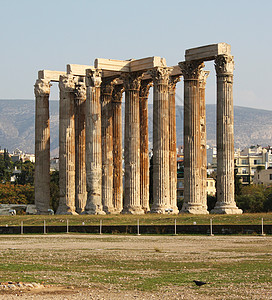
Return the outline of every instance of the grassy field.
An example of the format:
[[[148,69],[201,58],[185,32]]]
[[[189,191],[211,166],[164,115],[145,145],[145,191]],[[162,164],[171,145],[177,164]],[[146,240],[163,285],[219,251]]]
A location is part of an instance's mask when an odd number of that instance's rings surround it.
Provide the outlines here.
[[[0,236],[0,282],[7,281],[37,282],[49,285],[73,286],[73,292],[82,289],[90,289],[94,294],[99,289],[104,288],[107,295],[114,292],[121,294],[125,291],[129,295],[128,299],[132,299],[136,290],[141,295],[154,295],[155,299],[270,299],[272,278],[271,272],[272,258],[271,248],[272,244],[272,237],[236,237],[165,236],[97,236],[83,235],[25,236]],[[200,289],[193,284],[194,279],[209,282]],[[186,294],[185,298],[180,297]],[[170,293],[166,298],[166,293]],[[142,299],[139,295],[138,299]]]
[[[133,215],[106,215],[102,216],[92,215],[80,215],[76,216],[62,215],[48,216],[34,215],[0,216],[0,226],[19,226],[23,220],[25,226],[30,225],[43,225],[45,219],[47,225],[66,225],[68,219],[70,225],[80,225],[84,222],[85,225],[99,225],[101,219],[104,225],[136,225],[138,218],[141,225],[147,225],[158,224],[165,225],[174,224],[174,220],[177,219],[177,224],[184,225],[192,225],[195,221],[197,225],[209,224],[211,217],[213,220],[213,224],[234,224],[238,225],[241,224],[245,225],[247,224],[256,225],[261,224],[261,219],[264,218],[264,224],[272,224],[272,213],[257,213],[255,214],[229,215],[191,215],[187,214],[173,215],[165,215],[149,214],[137,216]]]

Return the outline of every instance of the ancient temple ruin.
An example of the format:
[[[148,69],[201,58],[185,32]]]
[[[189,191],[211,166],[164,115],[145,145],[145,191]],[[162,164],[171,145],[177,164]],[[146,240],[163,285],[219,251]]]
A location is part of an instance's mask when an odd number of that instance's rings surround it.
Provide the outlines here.
[[[36,107],[35,130],[35,153],[36,157],[35,180],[35,203],[39,214],[46,214],[49,208],[50,190],[50,145],[49,100],[51,82],[58,82],[60,91],[59,114],[59,139],[60,199],[57,214],[99,214],[128,213],[133,214],[178,212],[176,192],[177,184],[175,99],[176,86],[182,75],[184,79],[184,203],[181,212],[200,214],[208,213],[206,199],[206,131],[205,108],[205,83],[209,72],[204,70],[204,61],[214,60],[217,77],[217,196],[217,202],[213,213],[241,213],[234,202],[234,154],[233,131],[233,101],[232,90],[234,61],[228,44],[222,43],[186,50],[184,61],[175,66],[167,67],[165,58],[155,57],[126,60],[96,59],[93,66],[68,64],[66,72],[61,72],[44,70],[40,71],[35,85]],[[149,208],[149,182],[148,123],[148,96],[151,85],[153,89],[153,204]],[[122,140],[122,99],[125,92],[125,115],[124,150]],[[122,164],[124,157],[124,173]]]

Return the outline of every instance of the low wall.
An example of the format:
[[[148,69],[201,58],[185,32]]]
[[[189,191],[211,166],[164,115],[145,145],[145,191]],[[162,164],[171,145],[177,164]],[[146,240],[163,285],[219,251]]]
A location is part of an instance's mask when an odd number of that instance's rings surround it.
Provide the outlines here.
[[[212,230],[212,234],[221,234],[225,235],[232,234],[261,234],[261,225],[213,225]],[[102,225],[102,233],[109,234],[137,234],[137,225]],[[174,225],[140,225],[140,234],[174,234],[175,230]],[[210,235],[210,225],[176,225],[176,234],[201,234]],[[69,233],[85,233],[100,234],[100,226],[92,225],[77,225],[75,226],[71,225],[68,229]],[[21,234],[21,226],[0,226],[0,234]],[[28,234],[34,233],[37,234],[44,234],[44,226],[23,226],[23,233]],[[67,232],[67,226],[46,226],[46,233],[65,233]],[[264,234],[272,234],[272,225],[264,225]]]

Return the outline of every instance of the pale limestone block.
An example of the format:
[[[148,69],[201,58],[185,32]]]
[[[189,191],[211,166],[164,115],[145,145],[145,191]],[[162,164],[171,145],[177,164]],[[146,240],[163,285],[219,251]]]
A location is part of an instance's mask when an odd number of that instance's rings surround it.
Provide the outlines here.
[[[53,82],[59,82],[59,77],[62,75],[66,75],[66,72],[58,71],[45,70],[42,70],[38,71],[38,79],[43,79]]]
[[[231,47],[229,44],[223,43],[219,43],[217,44],[208,45],[204,46],[195,48],[187,49],[185,52],[185,59],[186,61],[191,60],[204,60],[202,61],[213,60],[218,55],[222,55],[222,54],[226,55],[230,55],[231,51]]]
[[[89,69],[94,69],[94,67],[92,66],[87,65],[71,64],[67,64],[67,74],[69,74],[79,76],[85,76],[86,74],[86,70]]]

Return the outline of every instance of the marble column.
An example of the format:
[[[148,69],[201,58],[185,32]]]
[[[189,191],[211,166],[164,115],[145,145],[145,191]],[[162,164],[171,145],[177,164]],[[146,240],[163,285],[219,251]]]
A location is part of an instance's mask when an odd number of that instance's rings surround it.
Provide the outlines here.
[[[233,77],[234,63],[233,56],[222,55],[218,55],[215,60],[215,66],[217,77],[217,201],[215,207],[211,212],[213,213],[226,214],[241,214],[242,210],[237,208],[234,197],[234,140],[233,121],[234,123],[233,114]]]
[[[83,78],[78,78],[78,81],[75,87],[75,166],[76,164],[75,173],[75,198],[76,212],[81,214],[84,210],[86,205],[87,196],[86,183],[85,153],[85,119],[86,97],[86,87],[85,82]]]
[[[120,213],[123,208],[123,172],[122,163],[123,159],[122,150],[123,149],[122,144],[122,94],[124,90],[123,85],[115,85],[112,96],[112,109],[113,131],[113,203],[114,209],[116,213]]]
[[[153,80],[153,125],[153,203],[151,209],[151,213],[165,213],[165,209],[170,209],[170,204],[169,200],[170,196],[169,183],[169,106],[168,91],[169,75],[172,68],[164,67],[156,67],[149,71]]]
[[[100,93],[102,78],[102,71],[98,69],[94,70],[88,69],[86,72],[86,85],[87,89],[86,102],[86,108],[85,137],[86,141],[85,146],[86,178],[87,190],[87,200],[84,214],[104,214],[102,203],[102,158],[101,135],[101,114]]]
[[[201,187],[202,185],[200,198],[203,206],[203,210],[207,211],[207,162],[206,141],[206,118],[205,89],[207,77],[208,77],[210,72],[202,70],[200,73],[199,82],[199,93],[200,115],[200,151],[201,169],[200,173]]]
[[[122,213],[135,214],[143,214],[144,212],[141,206],[140,199],[140,124],[139,101],[139,94],[140,84],[142,76],[142,72],[133,72],[133,73],[122,74],[125,90],[125,138],[124,143],[125,147],[124,151],[125,165],[125,182],[124,205]]]
[[[200,129],[200,112],[199,89],[199,80],[200,74],[205,64],[200,61],[187,61],[179,63],[184,79],[184,203],[181,212],[196,214],[207,214],[208,212],[203,206],[201,199],[201,194],[202,186],[201,175],[200,142],[201,138]]]
[[[36,101],[35,104],[35,180],[34,184],[35,190],[35,203],[38,214],[48,214],[49,205],[50,199],[50,138],[49,105],[50,83],[48,80],[38,79],[35,84],[34,89]]]
[[[149,150],[148,127],[148,97],[150,88],[152,85],[152,80],[142,80],[140,90],[140,108],[139,106],[140,114],[140,202],[141,206],[145,213],[150,211],[149,200]]]
[[[103,209],[107,214],[114,213],[113,198],[113,131],[112,108],[112,94],[114,86],[115,80],[114,78],[103,78],[101,86],[101,112],[102,116],[101,123],[102,154],[102,199]]]
[[[60,195],[59,206],[57,210],[57,214],[77,214],[75,211],[75,112],[74,108],[75,98],[75,78],[71,75],[64,75],[60,77],[59,83],[60,93],[59,120],[59,179]]]
[[[177,162],[176,139],[176,114],[175,101],[176,89],[176,85],[180,80],[180,76],[170,76],[169,83],[169,192],[169,199],[170,209],[172,209],[172,213],[177,214],[179,211],[177,205]]]

